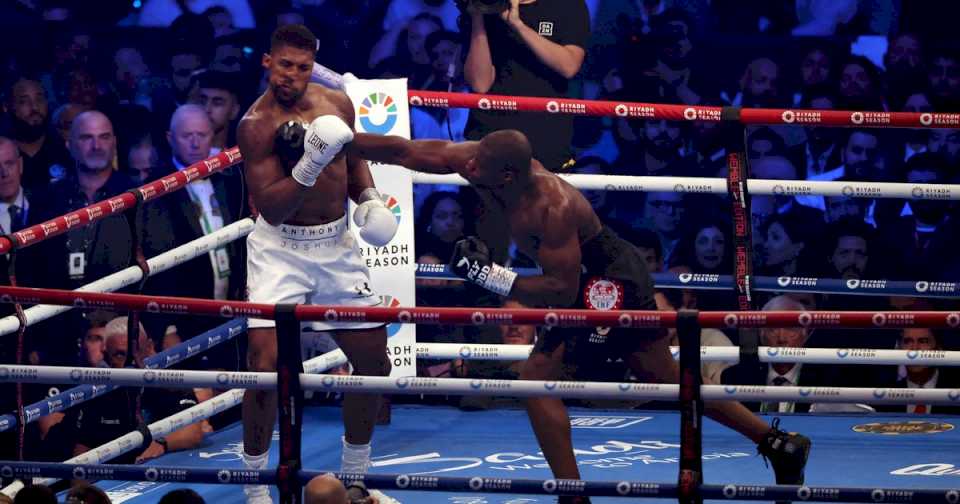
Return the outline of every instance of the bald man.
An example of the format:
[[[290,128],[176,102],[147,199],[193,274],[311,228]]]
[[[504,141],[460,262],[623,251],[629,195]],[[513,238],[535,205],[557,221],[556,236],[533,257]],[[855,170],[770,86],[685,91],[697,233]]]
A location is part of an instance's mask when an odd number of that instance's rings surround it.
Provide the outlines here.
[[[237,170],[229,170],[190,183],[186,188],[150,202],[144,208],[144,253],[149,257],[215,232],[243,217],[244,210],[242,188]],[[225,244],[170,271],[151,277],[146,286],[146,293],[153,295],[168,295],[217,299],[242,299],[245,277],[244,245],[242,240]],[[213,128],[205,110],[197,105],[188,104],[178,107],[172,115],[167,136],[172,156],[150,173],[150,178],[162,178],[206,159],[217,151],[212,148]],[[216,321],[197,318],[181,320],[165,316],[153,316],[148,319],[150,333],[162,335],[169,324],[176,324],[179,334],[189,337],[214,326]],[[230,356],[226,350],[214,349],[208,358],[219,365],[233,369],[236,364],[235,349]],[[181,278],[190,278],[192,282],[181,282]]]
[[[333,474],[328,473],[311,479],[304,489],[304,504],[379,504],[379,500],[373,496],[369,496],[362,484],[352,484],[350,492]]]
[[[37,207],[30,209],[31,221],[41,222],[107,199],[130,189],[133,184],[128,176],[115,170],[116,140],[112,123],[102,112],[88,111],[78,115],[71,125],[67,146],[72,158],[63,177],[50,183],[49,187],[32,198]],[[112,216],[92,226],[73,229],[58,239],[48,241],[43,248],[47,256],[42,259],[45,266],[38,273],[50,279],[38,286],[47,287],[74,288],[130,265],[129,243],[130,237],[129,228],[122,216]]]

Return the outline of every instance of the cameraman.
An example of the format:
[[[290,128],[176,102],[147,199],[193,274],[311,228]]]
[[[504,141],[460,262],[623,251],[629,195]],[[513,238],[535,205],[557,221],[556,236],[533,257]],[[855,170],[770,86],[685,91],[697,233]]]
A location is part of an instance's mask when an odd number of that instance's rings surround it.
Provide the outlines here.
[[[589,34],[589,14],[584,0],[460,0],[464,28],[469,31],[469,46],[464,67],[465,80],[475,92],[501,95],[559,97],[567,96],[569,82],[579,71],[583,63]],[[472,110],[467,126],[467,138],[477,141],[490,132],[509,128],[518,129],[530,139],[536,157],[551,171],[560,171],[571,159],[570,143],[573,129],[573,117],[565,114],[550,115],[484,110]]]

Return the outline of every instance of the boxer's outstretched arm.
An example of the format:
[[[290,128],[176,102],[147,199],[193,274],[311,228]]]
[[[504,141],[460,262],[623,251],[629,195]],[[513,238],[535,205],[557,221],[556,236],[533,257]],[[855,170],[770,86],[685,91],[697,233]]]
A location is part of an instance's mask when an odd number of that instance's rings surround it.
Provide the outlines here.
[[[463,173],[467,164],[476,154],[479,142],[465,142],[457,143],[439,140],[410,140],[397,136],[390,136],[356,133],[352,142],[344,146],[347,153],[372,161],[403,166],[414,171],[437,174]]]
[[[298,210],[304,199],[307,188],[285,174],[278,157],[273,150],[274,133],[253,119],[245,118],[239,123],[237,135],[238,145],[244,160],[246,182],[254,204],[264,219],[272,225],[278,225],[284,222]]]

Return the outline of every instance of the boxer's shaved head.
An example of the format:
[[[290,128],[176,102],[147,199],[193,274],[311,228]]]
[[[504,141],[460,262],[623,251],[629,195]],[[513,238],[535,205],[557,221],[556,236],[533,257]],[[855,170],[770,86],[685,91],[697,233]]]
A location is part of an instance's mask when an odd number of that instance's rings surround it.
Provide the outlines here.
[[[518,130],[500,130],[487,135],[481,140],[475,161],[480,173],[478,177],[480,184],[497,185],[490,179],[500,179],[504,182],[503,178],[524,179],[529,174],[532,158],[532,148],[526,136]]]

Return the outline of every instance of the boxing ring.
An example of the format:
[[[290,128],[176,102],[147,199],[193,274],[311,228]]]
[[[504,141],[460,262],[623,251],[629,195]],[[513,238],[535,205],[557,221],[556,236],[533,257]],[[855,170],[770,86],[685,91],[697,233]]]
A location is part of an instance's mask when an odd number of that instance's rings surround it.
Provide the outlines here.
[[[522,409],[470,412],[434,407],[396,407],[390,425],[377,428],[370,474],[339,474],[345,480],[361,479],[405,502],[510,503],[551,502],[555,495],[592,495],[599,502],[624,502],[641,497],[697,502],[703,499],[865,502],[930,502],[958,504],[957,461],[959,434],[951,418],[874,415],[784,415],[787,428],[805,433],[814,441],[805,486],[778,486],[750,441],[702,417],[702,399],[722,399],[829,403],[960,404],[960,390],[700,385],[700,361],[800,362],[826,364],[959,366],[960,352],[760,347],[749,339],[740,347],[699,347],[700,327],[751,330],[763,327],[849,328],[959,327],[958,312],[752,312],[752,292],[761,291],[958,297],[957,285],[923,280],[905,282],[754,277],[749,260],[749,195],[836,195],[871,198],[960,200],[960,186],[898,183],[778,181],[750,179],[742,150],[742,127],[752,124],[812,124],[867,127],[958,127],[960,114],[743,109],[409,91],[410,105],[721,122],[731,131],[727,179],[564,175],[581,189],[730,194],[736,232],[734,275],[655,274],[658,287],[723,289],[738,292],[739,310],[724,312],[666,312],[404,307],[378,308],[262,304],[113,293],[252,232],[251,218],[151,259],[135,254],[137,264],[74,291],[0,286],[0,302],[16,304],[17,315],[0,319],[0,334],[18,333],[19,349],[28,326],[73,308],[219,317],[226,323],[149,359],[142,370],[13,365],[0,366],[0,382],[72,384],[76,387],[0,418],[0,430],[19,429],[41,417],[74,406],[120,386],[230,389],[218,396],[60,464],[0,460],[0,476],[7,478],[66,478],[95,480],[119,502],[154,502],[165,492],[184,485],[195,489],[209,501],[241,499],[237,484],[269,483],[282,502],[299,502],[299,488],[313,475],[337,471],[341,427],[337,408],[304,406],[303,391],[573,398],[678,401],[680,413],[665,411],[570,409],[574,443],[583,481],[552,479]],[[662,328],[677,327],[681,348],[700,348],[700,352],[672,351],[682,364],[680,385],[625,383],[341,376],[322,373],[347,361],[339,350],[302,362],[298,322],[309,320],[472,325],[530,324],[552,326]],[[241,467],[241,427],[237,424],[207,436],[198,449],[164,455],[141,466],[105,465],[110,459],[148,444],[150,440],[235,406],[250,388],[275,389],[290,401],[280,401],[279,430],[270,453],[270,470],[254,471]],[[153,183],[0,239],[0,253],[9,253],[115,214],[135,215],[143,204],[242,161],[235,147]],[[279,353],[277,374],[163,369],[243,333],[246,317],[277,319]],[[417,344],[418,359],[523,360],[530,347],[502,345]],[[415,183],[466,183],[457,176],[414,175]],[[418,265],[418,276],[451,278],[446,266]],[[3,493],[15,493],[23,483],[13,483]],[[137,338],[127,338],[133,356]]]

